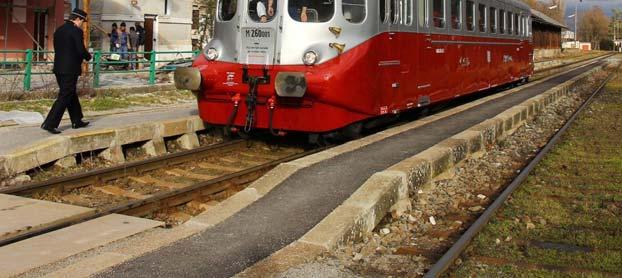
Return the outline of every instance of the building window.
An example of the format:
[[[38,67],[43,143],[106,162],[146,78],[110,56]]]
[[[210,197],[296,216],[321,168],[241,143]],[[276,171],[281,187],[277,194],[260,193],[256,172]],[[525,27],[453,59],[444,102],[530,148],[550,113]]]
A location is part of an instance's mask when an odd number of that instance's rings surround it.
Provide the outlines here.
[[[461,6],[462,2],[461,0],[451,0],[451,22],[452,28],[457,30],[461,29],[462,25],[462,15],[461,10],[462,10]]]
[[[443,0],[432,0],[433,18],[433,22],[435,27],[440,28],[445,28],[445,1]]]
[[[345,19],[349,22],[354,23],[360,23],[364,21],[366,16],[366,5],[365,0],[343,0],[342,5],[343,15]]]
[[[497,31],[497,12],[496,8],[492,7],[490,7],[489,10],[490,10],[489,15],[490,32],[492,33],[496,33]]]
[[[474,31],[475,21],[475,4],[473,1],[467,0],[466,3],[466,26],[468,31]]]
[[[479,31],[482,32],[486,32],[486,6],[483,4],[479,4],[478,11],[478,21]]]

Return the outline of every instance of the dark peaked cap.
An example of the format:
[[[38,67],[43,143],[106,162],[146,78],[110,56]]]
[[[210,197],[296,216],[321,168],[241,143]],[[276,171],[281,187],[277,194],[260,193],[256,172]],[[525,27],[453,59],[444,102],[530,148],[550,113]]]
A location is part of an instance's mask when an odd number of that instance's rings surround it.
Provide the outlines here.
[[[76,8],[72,11],[72,13],[70,14],[77,16],[86,21],[87,21],[87,18],[88,14],[84,11],[80,9]]]

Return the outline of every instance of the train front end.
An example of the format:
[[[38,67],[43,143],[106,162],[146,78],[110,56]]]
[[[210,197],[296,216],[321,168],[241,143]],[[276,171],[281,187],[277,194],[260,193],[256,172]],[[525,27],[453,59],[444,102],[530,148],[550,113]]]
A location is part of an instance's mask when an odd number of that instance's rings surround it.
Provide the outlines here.
[[[364,96],[353,96],[349,93],[354,90],[365,91],[364,79],[369,75],[358,67],[369,49],[365,47],[365,38],[374,33],[372,28],[366,25],[352,23],[352,18],[362,21],[365,17],[365,0],[342,0],[349,5],[342,5],[342,1],[246,0],[218,0],[215,35],[191,68],[179,68],[174,75],[177,88],[191,90],[197,94],[200,116],[206,123],[227,128],[234,131],[269,130],[274,134],[298,131],[309,133],[323,133],[339,129],[369,117],[370,109],[373,105],[362,100]],[[308,2],[305,7],[297,6],[299,2]]]

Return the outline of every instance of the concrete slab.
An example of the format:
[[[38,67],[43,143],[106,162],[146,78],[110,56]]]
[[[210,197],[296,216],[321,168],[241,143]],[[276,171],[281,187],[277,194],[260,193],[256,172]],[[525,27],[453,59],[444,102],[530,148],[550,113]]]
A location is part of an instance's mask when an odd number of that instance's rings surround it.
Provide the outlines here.
[[[34,268],[39,267],[114,241],[163,225],[161,222],[121,215],[114,214],[106,216],[46,234],[22,241],[0,248],[0,277],[6,277],[20,274]]]
[[[48,227],[65,220],[76,219],[86,215],[96,213],[93,209],[45,201],[31,199],[10,195],[0,194],[0,220],[2,224],[0,226],[0,240],[8,239],[25,233],[31,230]]]
[[[162,136],[174,136],[194,132],[202,127],[196,108],[180,108],[175,110],[165,111],[145,111],[125,114],[107,115],[94,119],[90,119],[91,125],[83,129],[73,130],[65,121],[59,128],[64,132],[59,135],[52,135],[42,130],[37,126],[24,126],[0,129],[0,155],[1,169],[4,175],[14,175],[80,152],[105,149],[112,147],[116,148],[103,155],[105,158],[117,162],[125,161],[119,151],[122,145],[138,142],[142,142],[151,140],[162,141]],[[159,148],[153,153],[159,153],[166,150]],[[161,128],[165,133],[165,135],[160,134]]]

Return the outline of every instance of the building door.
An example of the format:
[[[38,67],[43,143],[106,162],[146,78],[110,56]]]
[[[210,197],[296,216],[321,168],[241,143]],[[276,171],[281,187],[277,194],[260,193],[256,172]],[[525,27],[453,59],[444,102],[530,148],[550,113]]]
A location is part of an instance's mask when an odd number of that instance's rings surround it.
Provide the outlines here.
[[[157,15],[145,15],[144,23],[145,35],[145,41],[144,52],[154,51],[158,50],[157,49]],[[151,54],[145,54],[145,59],[150,59]]]
[[[47,24],[47,10],[35,10],[35,20],[33,36],[35,40],[33,43],[33,50],[44,51],[47,47],[47,32],[46,28]],[[39,52],[33,58],[38,61],[45,60],[45,53]]]

